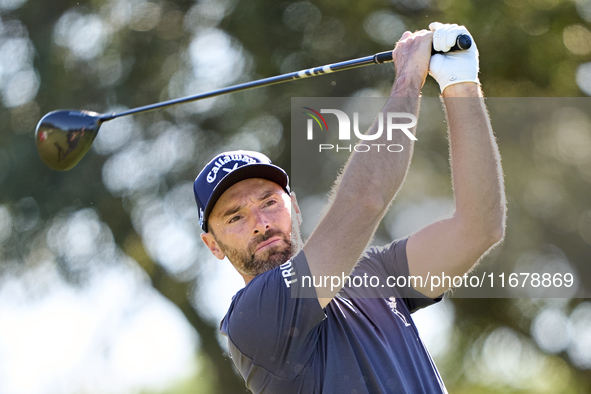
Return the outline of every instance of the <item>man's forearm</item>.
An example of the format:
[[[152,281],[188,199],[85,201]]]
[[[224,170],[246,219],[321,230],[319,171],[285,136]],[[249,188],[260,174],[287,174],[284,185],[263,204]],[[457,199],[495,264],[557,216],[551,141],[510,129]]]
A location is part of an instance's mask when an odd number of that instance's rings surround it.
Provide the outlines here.
[[[380,138],[371,143],[376,144],[383,144],[383,146],[396,144],[402,147],[401,152],[390,152],[384,149],[365,152],[356,152],[352,154],[344,170],[341,181],[336,190],[336,197],[356,199],[358,204],[359,198],[369,198],[374,209],[384,212],[399,189],[406,175],[410,162],[413,150],[413,141],[400,129],[392,131],[391,140],[387,140],[388,136],[384,129]],[[419,108],[419,100],[421,85],[420,81],[410,81],[404,77],[397,79],[392,89],[391,96],[382,110],[383,125],[386,129],[388,113],[398,113],[411,114],[417,119]],[[374,123],[366,134],[375,134],[378,128],[378,119]],[[394,122],[402,124],[410,122],[410,118],[395,118]],[[408,130],[414,135],[416,134],[416,126]]]
[[[322,264],[309,263],[312,275],[321,277],[327,275],[348,275],[371,239],[389,204],[402,184],[409,165],[414,142],[402,132],[393,132],[392,140],[388,141],[384,130],[380,138],[371,143],[376,144],[400,144],[404,149],[400,152],[390,152],[385,149],[365,152],[356,152],[352,154],[340,178],[335,185],[331,193],[334,199],[330,203],[330,207],[304,247],[308,261],[322,260]],[[404,89],[395,83],[391,94],[404,94],[411,97],[391,97],[383,109],[382,116],[386,118],[388,112],[410,113],[417,116],[420,88]],[[326,289],[316,289],[320,304],[323,308],[340,288],[334,291]],[[367,134],[375,134],[378,127],[376,120]]]
[[[390,145],[395,144],[402,146],[401,152],[390,152],[383,149],[379,151],[357,152],[352,154],[344,170],[342,177],[332,194],[338,199],[342,199],[343,206],[350,205],[353,209],[360,198],[367,201],[366,209],[371,213],[376,213],[380,219],[401,186],[406,175],[413,151],[413,140],[405,133],[400,130],[395,130],[391,133],[382,132],[381,136],[374,144]],[[388,118],[388,113],[397,113],[410,114],[418,118],[420,92],[426,79],[428,60],[430,55],[431,39],[423,37],[413,46],[397,45],[394,51],[394,57],[397,73],[396,78],[391,90],[390,98],[382,110],[383,128],[387,128]],[[378,118],[366,134],[375,134],[379,127]],[[396,124],[409,124],[409,118],[396,118]],[[416,126],[407,129],[414,136],[416,132]],[[414,55],[414,61],[408,61]],[[402,39],[406,37],[406,32]]]
[[[442,94],[449,127],[450,150],[452,177],[456,206],[455,218],[459,220],[468,231],[497,241],[502,238],[505,224],[505,198],[502,171],[499,152],[479,86],[474,83],[465,83],[447,87]]]
[[[381,136],[372,143],[377,144],[398,144],[402,146],[402,152],[391,152],[385,149],[373,150],[366,152],[354,152],[346,166],[339,183],[333,191],[334,199],[327,212],[304,246],[311,273],[316,276],[349,274],[373,235],[389,204],[404,180],[409,163],[413,145],[412,140],[401,130],[394,130],[390,133],[382,130]],[[431,48],[431,34],[428,30],[415,33],[405,32],[395,48],[393,54],[397,75],[392,91],[392,95],[381,113],[384,118],[383,127],[387,128],[388,112],[409,113],[417,117],[420,91],[427,75]],[[325,306],[339,289],[317,289],[320,306]],[[377,120],[367,134],[375,134],[379,126]],[[408,123],[409,118],[401,118],[397,124]]]

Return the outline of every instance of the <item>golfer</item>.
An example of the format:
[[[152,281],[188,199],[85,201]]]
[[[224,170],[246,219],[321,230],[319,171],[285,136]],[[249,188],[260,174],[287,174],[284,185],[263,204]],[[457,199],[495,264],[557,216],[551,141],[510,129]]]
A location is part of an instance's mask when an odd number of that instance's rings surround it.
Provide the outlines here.
[[[404,180],[413,150],[412,141],[402,133],[375,143],[397,143],[404,147],[403,152],[353,152],[334,187],[330,207],[304,245],[299,235],[300,214],[295,195],[290,192],[287,174],[260,153],[244,151],[225,152],[215,157],[199,174],[194,185],[204,243],[218,259],[228,258],[247,284],[237,293],[221,325],[221,331],[227,337],[232,360],[253,393],[336,393],[447,393],[445,386],[409,315],[415,310],[438,302],[451,285],[446,283],[432,289],[427,278],[436,275],[461,276],[470,271],[481,257],[504,237],[505,201],[499,155],[482,96],[478,76],[478,53],[475,42],[469,50],[431,56],[431,48],[447,52],[459,34],[470,34],[463,26],[432,23],[429,30],[404,33],[392,52],[397,75],[383,113],[409,113],[417,116],[421,90],[429,72],[440,86],[448,122],[455,210],[451,218],[436,222],[408,236],[381,247],[366,247]],[[337,286],[310,285],[309,278],[344,277],[359,279],[369,276],[385,285],[388,278],[415,276],[425,280],[406,287],[377,286],[360,288],[350,281]],[[375,123],[367,133],[374,134],[378,127]]]

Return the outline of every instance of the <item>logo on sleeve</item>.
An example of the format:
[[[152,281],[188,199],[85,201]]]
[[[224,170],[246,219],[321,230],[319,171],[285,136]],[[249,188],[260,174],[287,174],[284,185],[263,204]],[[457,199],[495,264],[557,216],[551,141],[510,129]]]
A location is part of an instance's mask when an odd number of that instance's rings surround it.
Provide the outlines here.
[[[400,318],[406,327],[410,326],[405,316],[401,312],[397,310],[397,302],[395,297],[389,297],[389,300],[385,300],[388,305],[394,314]]]
[[[297,278],[292,278],[296,275],[293,268],[291,259],[285,263],[281,265],[280,266],[281,272],[287,287],[290,288],[291,284],[295,283],[297,282]]]

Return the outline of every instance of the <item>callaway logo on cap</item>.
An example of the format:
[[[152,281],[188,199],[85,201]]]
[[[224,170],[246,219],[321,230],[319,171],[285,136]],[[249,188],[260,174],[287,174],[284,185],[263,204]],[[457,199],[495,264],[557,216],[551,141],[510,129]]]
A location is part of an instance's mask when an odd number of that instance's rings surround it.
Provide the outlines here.
[[[199,223],[204,232],[208,232],[207,220],[215,204],[224,192],[237,182],[252,178],[261,178],[277,183],[289,194],[288,177],[284,170],[272,164],[269,158],[258,152],[240,150],[222,153],[210,161],[201,171],[194,182],[194,193],[199,212]]]

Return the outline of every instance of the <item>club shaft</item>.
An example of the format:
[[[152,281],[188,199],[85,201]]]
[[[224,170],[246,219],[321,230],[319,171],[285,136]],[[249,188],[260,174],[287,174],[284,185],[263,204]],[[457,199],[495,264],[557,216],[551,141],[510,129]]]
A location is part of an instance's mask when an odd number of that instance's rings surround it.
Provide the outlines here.
[[[333,73],[373,64],[380,64],[392,61],[392,51],[387,51],[373,55],[332,64],[302,70],[249,82],[243,83],[213,91],[144,106],[117,113],[105,114],[101,117],[101,121],[107,121],[119,117],[163,108],[176,105],[236,92],[285,82],[300,79]]]

